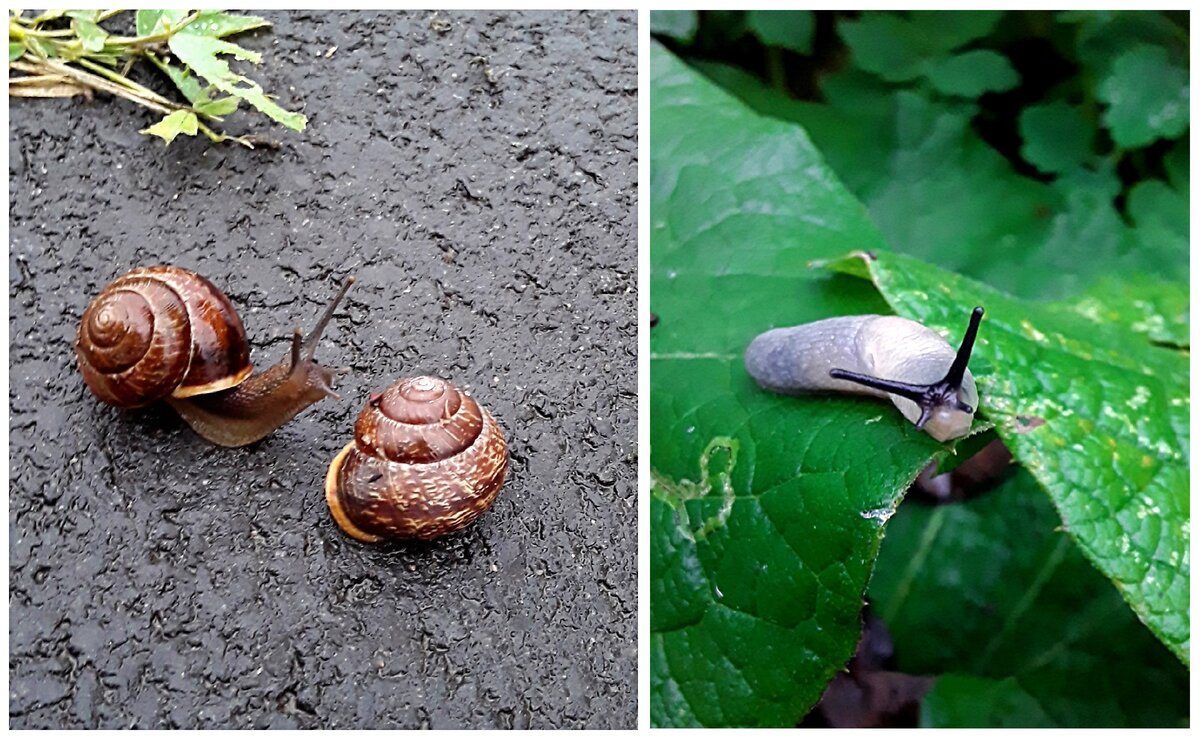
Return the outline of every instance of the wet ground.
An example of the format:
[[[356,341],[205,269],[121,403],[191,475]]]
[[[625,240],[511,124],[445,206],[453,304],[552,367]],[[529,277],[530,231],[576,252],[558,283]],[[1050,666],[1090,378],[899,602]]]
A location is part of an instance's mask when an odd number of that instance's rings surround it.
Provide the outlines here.
[[[304,134],[291,133],[258,114],[230,117],[225,130],[275,139],[280,148],[254,150],[181,138],[169,147],[136,132],[158,117],[121,100],[14,100],[10,105],[10,725],[15,728],[120,728],[633,727],[636,722],[636,13],[451,13],[263,13],[275,26],[237,39],[265,56],[250,76],[310,120]],[[232,450],[207,445],[164,406],[117,412],[91,397],[75,368],[72,346],[78,318],[92,295],[127,268],[164,261],[195,269],[224,289],[241,311],[259,367],[283,357],[292,327],[310,325],[347,272],[359,279],[317,353],[325,362],[354,368],[338,385],[344,400],[326,399],[259,444]],[[352,422],[368,395],[399,376],[423,373],[452,378],[493,411],[509,436],[512,470],[497,503],[470,529],[434,543],[369,546],[347,539],[329,519],[321,487],[327,463],[350,437]]]

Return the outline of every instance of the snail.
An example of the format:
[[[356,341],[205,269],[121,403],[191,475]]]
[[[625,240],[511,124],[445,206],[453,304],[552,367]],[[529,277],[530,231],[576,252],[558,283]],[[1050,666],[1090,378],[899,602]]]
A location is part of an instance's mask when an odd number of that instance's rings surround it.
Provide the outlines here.
[[[975,382],[967,367],[984,309],[976,306],[971,315],[969,326],[956,353],[938,333],[912,320],[894,316],[869,315],[837,317],[786,328],[773,329],[757,336],[746,349],[745,366],[748,373],[763,389],[789,394],[826,391],[859,393],[889,398],[905,417],[940,442],[967,435],[979,400]]]
[[[384,539],[433,539],[469,525],[493,503],[505,479],[509,462],[504,436],[493,415],[452,384],[437,377],[422,376],[399,379],[380,394],[374,394],[356,420],[354,438],[333,460],[326,477],[326,497],[333,519],[346,534],[367,543]]]
[[[216,444],[229,447],[244,446],[265,437],[308,406],[327,396],[337,397],[331,386],[334,375],[343,371],[320,366],[313,358],[317,345],[336,308],[355,279],[347,277],[306,341],[298,327],[295,331],[289,357],[263,372],[252,375],[248,341],[241,321],[228,298],[208,280],[189,270],[171,266],[136,268],[113,281],[89,305],[83,315],[74,347],[85,383],[100,400],[119,407],[136,408],[162,399],[169,403],[200,436]]]

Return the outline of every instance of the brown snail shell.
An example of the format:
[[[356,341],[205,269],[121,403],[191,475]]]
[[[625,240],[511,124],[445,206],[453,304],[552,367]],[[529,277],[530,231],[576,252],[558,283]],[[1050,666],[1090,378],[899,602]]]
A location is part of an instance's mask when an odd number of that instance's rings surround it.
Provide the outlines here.
[[[465,527],[481,515],[494,502],[507,474],[508,458],[504,435],[493,416],[465,393],[441,378],[421,376],[400,379],[380,394],[374,395],[355,423],[355,438],[334,458],[326,477],[326,497],[333,518],[342,530],[360,541],[375,542],[384,539],[432,539]]]
[[[214,392],[238,385],[250,375],[249,346],[243,326],[230,300],[207,279],[182,267],[161,266],[135,269],[112,282],[90,303],[83,316],[74,346],[85,382],[98,398],[117,407],[139,407],[169,396],[179,398]]]

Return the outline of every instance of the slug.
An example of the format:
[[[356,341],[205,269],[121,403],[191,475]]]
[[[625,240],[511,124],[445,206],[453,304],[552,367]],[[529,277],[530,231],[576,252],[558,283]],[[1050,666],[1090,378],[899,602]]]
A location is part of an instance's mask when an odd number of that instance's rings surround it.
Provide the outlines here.
[[[745,352],[745,370],[762,388],[779,393],[846,392],[889,398],[905,417],[938,441],[946,441],[967,435],[979,400],[975,382],[967,367],[984,309],[976,306],[957,352],[936,332],[912,320],[894,316],[868,315],[837,317],[786,328],[773,329],[755,337]]]

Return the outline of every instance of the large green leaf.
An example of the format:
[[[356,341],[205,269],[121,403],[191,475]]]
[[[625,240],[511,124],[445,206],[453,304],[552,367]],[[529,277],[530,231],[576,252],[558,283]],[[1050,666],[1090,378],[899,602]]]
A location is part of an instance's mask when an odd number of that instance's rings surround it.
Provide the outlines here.
[[[1023,158],[1045,172],[1057,173],[1070,171],[1080,166],[1093,157],[1093,131],[1082,110],[1063,101],[1054,101],[1044,104],[1027,107],[1021,114],[1019,124],[1023,143],[1021,151]]]
[[[982,305],[988,310],[975,353],[994,368],[994,374],[980,378],[980,406],[1014,454],[1051,495],[1065,528],[1091,562],[1114,583],[1137,615],[1181,660],[1187,662],[1189,641],[1189,431],[1190,409],[1188,359],[1185,353],[1159,347],[1119,323],[1097,323],[1074,312],[1020,300],[994,289],[899,254],[855,255],[831,265],[857,275],[865,270],[898,314],[940,326],[959,318],[965,306]]]
[[[1029,473],[1019,469],[999,487],[963,504],[932,507],[905,502],[889,524],[869,590],[875,613],[884,620],[895,645],[896,669],[906,673],[940,676],[923,707],[924,723],[931,726],[1121,726],[1185,725],[1188,712],[1188,670],[1135,618],[1118,594],[1086,560],[1065,532],[1058,530],[1059,519],[1048,497]]]
[[[802,54],[809,54],[812,50],[812,42],[815,26],[813,11],[805,10],[778,11],[766,10],[750,10],[747,15],[746,23],[750,32],[757,36],[764,45],[783,47]]]
[[[1190,87],[1187,67],[1173,64],[1169,59],[1167,50],[1159,46],[1139,45],[1116,58],[1109,76],[1102,81],[1098,89],[1098,95],[1108,106],[1103,117],[1117,144],[1126,148],[1145,146],[1160,138],[1176,138],[1188,128]]]
[[[930,64],[927,75],[933,87],[944,94],[975,99],[986,92],[997,92],[1009,90],[1017,85],[1019,80],[1018,74],[1006,57],[995,51],[980,49],[946,57]]]
[[[859,637],[862,599],[884,524],[901,494],[926,461],[946,450],[906,421],[889,404],[860,398],[782,397],[759,390],[743,371],[741,353],[752,336],[769,328],[838,314],[877,313],[885,306],[867,282],[808,269],[808,260],[838,255],[849,245],[878,250],[882,239],[862,208],[831,173],[802,131],[793,125],[757,115],[655,44],[651,51],[651,307],[660,319],[651,336],[651,460],[655,482],[651,503],[651,718],[655,725],[794,725],[820,696],[828,680],[846,664]],[[960,332],[965,313],[944,325]]]

